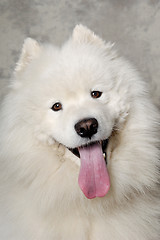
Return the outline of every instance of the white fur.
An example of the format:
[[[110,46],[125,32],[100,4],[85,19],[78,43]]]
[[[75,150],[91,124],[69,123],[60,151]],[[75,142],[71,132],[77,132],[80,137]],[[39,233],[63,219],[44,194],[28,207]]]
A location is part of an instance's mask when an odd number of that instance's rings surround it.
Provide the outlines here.
[[[10,92],[4,100],[1,112],[0,143],[0,240],[6,240],[121,240],[158,240],[160,236],[160,226],[158,218],[160,211],[158,180],[159,158],[159,115],[150,98],[145,85],[132,65],[116,53],[112,44],[107,44],[85,27],[78,25],[74,30],[73,35],[66,44],[59,49],[49,45],[39,45],[35,40],[29,39],[24,44],[21,57],[15,70],[15,76],[11,84]],[[67,149],[72,148],[88,143],[88,140],[82,138],[76,134],[74,127],[76,122],[87,117],[96,117],[99,123],[98,133],[94,135],[93,141],[110,137],[107,153],[108,159],[108,169],[111,181],[111,189],[105,197],[90,200],[85,197],[78,186],[78,179],[80,160]],[[103,91],[102,96],[98,99],[93,99],[89,93],[94,90]],[[63,109],[57,112],[51,110],[52,105],[57,102],[61,102]]]

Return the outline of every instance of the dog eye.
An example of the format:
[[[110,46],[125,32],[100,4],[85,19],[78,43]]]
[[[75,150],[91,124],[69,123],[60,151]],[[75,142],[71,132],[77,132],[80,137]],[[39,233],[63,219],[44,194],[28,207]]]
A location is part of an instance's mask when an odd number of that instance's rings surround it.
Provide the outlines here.
[[[98,91],[92,91],[91,94],[92,98],[100,98],[102,94],[102,92]]]
[[[54,111],[58,111],[62,109],[62,104],[59,102],[58,102],[54,104],[51,109]]]

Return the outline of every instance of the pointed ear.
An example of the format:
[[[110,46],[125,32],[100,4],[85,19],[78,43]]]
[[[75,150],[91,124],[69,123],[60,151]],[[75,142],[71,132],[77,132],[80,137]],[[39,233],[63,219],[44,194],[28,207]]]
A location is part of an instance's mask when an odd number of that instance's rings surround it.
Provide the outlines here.
[[[31,38],[27,38],[24,42],[22,49],[22,51],[18,62],[17,63],[15,70],[15,74],[22,71],[23,70],[24,70],[27,65],[34,59],[39,55],[41,48],[38,42],[35,40]]]
[[[78,26],[77,24],[73,31],[72,37],[73,41],[77,42],[78,43],[85,43],[96,44],[100,46],[105,46],[105,42],[99,37],[92,32],[91,30],[84,26],[80,24]]]

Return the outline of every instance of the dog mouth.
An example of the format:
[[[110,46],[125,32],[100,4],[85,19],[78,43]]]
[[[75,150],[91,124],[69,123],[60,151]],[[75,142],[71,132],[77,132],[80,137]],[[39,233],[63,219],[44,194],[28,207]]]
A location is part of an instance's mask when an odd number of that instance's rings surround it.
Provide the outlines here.
[[[73,154],[79,158],[80,158],[79,148],[88,147],[93,145],[97,143],[99,143],[101,146],[103,154],[106,164],[107,164],[107,154],[106,152],[109,140],[110,139],[107,139],[98,141],[92,142],[88,143],[90,144],[83,145],[79,147],[75,148],[71,149],[73,148],[69,148],[69,149]]]

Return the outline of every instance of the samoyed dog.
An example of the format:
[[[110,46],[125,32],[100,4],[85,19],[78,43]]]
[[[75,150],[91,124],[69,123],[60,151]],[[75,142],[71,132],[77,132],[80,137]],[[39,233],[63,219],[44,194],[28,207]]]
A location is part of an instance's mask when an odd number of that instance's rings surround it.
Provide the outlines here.
[[[159,218],[160,210],[159,187],[159,112],[152,103],[145,83],[131,64],[119,56],[112,43],[106,43],[83,25],[77,25],[73,31],[71,38],[60,48],[49,45],[42,45],[29,37],[25,42],[10,85],[10,90],[3,102],[0,117],[0,240],[160,240],[160,227]]]

